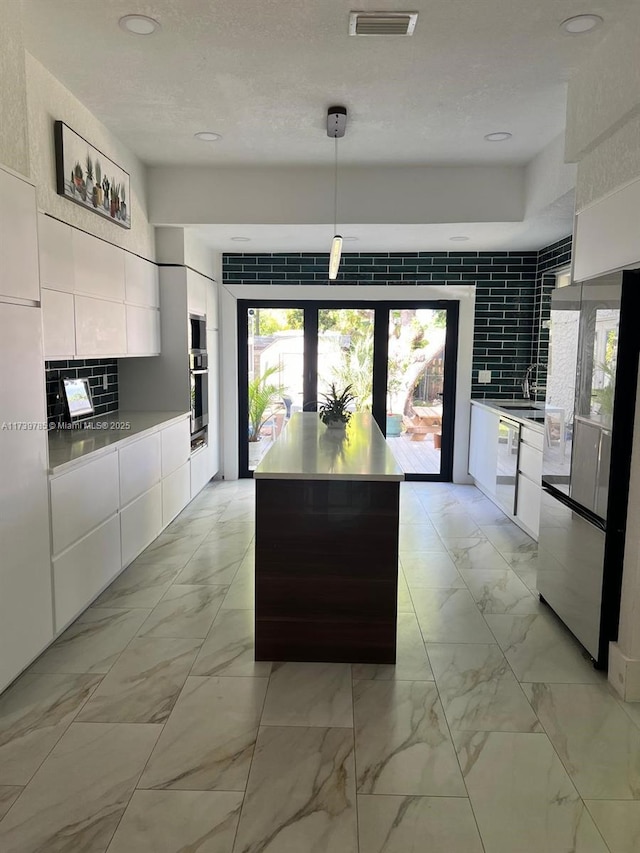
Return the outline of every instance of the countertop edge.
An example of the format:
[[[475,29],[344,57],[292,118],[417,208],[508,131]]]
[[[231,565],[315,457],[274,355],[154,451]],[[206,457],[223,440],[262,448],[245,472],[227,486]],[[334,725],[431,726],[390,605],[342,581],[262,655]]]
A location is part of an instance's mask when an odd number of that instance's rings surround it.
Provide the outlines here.
[[[544,423],[513,414],[512,410],[506,411],[495,404],[481,400],[470,399],[471,405],[475,405],[498,414],[503,415],[522,424],[532,430],[544,435]]]

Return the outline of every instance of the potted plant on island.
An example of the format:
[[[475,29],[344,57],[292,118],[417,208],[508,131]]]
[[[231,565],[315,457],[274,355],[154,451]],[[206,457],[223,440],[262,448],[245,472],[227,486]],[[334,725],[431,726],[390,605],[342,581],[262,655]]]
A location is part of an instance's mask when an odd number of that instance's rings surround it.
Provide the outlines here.
[[[321,403],[319,410],[319,415],[321,420],[327,427],[336,429],[345,428],[351,417],[352,412],[348,411],[348,407],[356,398],[351,392],[352,384],[348,385],[340,394],[336,389],[335,383],[332,383],[328,394],[321,395],[325,402]]]

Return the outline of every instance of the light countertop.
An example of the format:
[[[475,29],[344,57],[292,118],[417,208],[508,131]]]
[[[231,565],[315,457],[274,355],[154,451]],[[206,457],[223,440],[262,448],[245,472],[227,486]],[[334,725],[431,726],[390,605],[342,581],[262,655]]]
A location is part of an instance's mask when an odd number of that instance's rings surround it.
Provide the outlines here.
[[[88,457],[115,450],[115,445],[139,437],[146,432],[152,432],[189,417],[189,412],[136,412],[117,411],[95,417],[83,423],[81,427],[56,429],[49,432],[49,475],[57,475],[88,461]]]
[[[518,422],[535,431],[542,433],[544,432],[544,419],[533,419],[527,416],[527,409],[534,410],[542,416],[546,410],[544,403],[538,403],[534,401],[526,401],[518,400],[512,401],[506,400],[472,399],[471,404],[483,408],[488,409]],[[556,409],[548,409],[553,413],[559,411]],[[517,406],[511,407],[509,403],[516,403]],[[531,404],[523,407],[523,402]]]
[[[354,413],[344,431],[329,429],[320,420],[318,414],[300,412],[293,415],[273,446],[267,452],[253,474],[256,479],[342,480],[401,481],[404,476],[378,427],[370,413]]]

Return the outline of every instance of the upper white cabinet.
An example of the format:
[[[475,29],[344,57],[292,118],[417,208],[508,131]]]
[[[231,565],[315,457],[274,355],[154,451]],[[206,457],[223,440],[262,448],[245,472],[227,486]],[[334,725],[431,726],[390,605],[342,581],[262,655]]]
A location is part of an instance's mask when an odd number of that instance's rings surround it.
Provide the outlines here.
[[[159,279],[157,265],[125,251],[125,296],[127,303],[134,305],[159,308]]]
[[[207,310],[207,285],[210,280],[192,270],[186,269],[187,281],[187,304],[188,312],[204,316]]]
[[[160,353],[160,313],[158,309],[131,305],[126,303],[127,355],[156,355]]]
[[[41,286],[48,289],[73,293],[75,276],[72,241],[72,230],[70,226],[49,216],[38,214],[38,237],[40,268],[40,278]]]
[[[125,305],[122,303],[75,295],[76,354],[80,356],[101,357],[109,355],[125,355],[127,351],[126,322]]]
[[[35,192],[34,186],[0,168],[0,295],[24,300],[39,301],[40,293],[38,262],[37,219]]]
[[[73,254],[75,273],[75,293],[95,296],[125,302],[125,253],[123,249],[73,228],[72,233]]]
[[[66,358],[74,358],[76,353],[75,338],[74,295],[71,293],[43,288],[41,292],[41,299],[44,341],[44,354],[46,359]]]

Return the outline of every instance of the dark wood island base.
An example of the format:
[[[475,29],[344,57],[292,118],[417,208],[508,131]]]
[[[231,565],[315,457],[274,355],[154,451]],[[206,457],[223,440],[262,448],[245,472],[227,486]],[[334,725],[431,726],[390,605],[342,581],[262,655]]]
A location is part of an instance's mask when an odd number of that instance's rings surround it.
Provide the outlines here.
[[[398,562],[399,481],[256,479],[256,544],[255,561],[256,597],[255,660],[358,662],[392,664],[396,661],[396,629]]]

